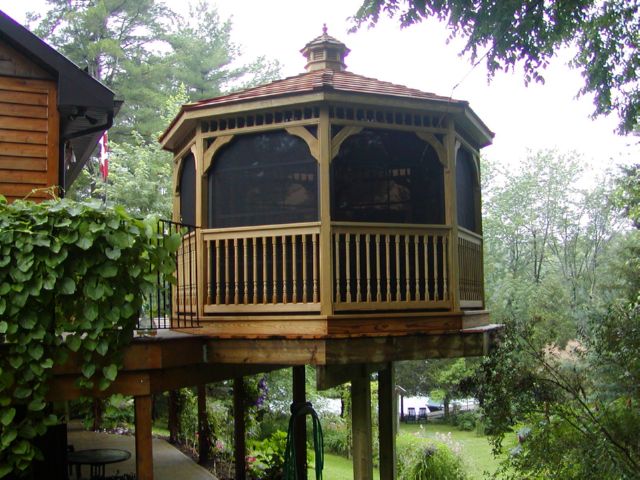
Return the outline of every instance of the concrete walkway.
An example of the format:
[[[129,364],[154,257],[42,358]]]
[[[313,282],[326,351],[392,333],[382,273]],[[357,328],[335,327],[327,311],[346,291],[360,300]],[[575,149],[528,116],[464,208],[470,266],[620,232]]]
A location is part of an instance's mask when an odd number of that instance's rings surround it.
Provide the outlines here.
[[[164,440],[154,438],[152,446],[153,450],[154,480],[216,480],[216,477]],[[127,461],[106,466],[106,475],[125,474],[135,473],[135,440],[133,435],[118,435],[92,432],[83,430],[74,424],[70,424],[68,432],[68,443],[72,445],[76,451],[85,449],[100,448],[114,448],[128,450],[131,454],[131,458]],[[89,477],[89,467],[85,465],[82,469],[83,480]],[[71,478],[75,480],[75,470]]]

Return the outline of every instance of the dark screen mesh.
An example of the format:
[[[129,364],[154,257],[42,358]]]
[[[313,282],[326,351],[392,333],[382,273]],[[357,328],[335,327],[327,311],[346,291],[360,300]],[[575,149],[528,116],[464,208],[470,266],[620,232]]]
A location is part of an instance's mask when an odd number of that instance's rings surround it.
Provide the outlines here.
[[[180,201],[180,212],[181,222],[188,225],[195,225],[195,182],[196,178],[195,171],[195,160],[193,154],[190,154],[182,160],[183,164],[179,183]]]
[[[478,207],[476,199],[478,186],[477,181],[476,170],[472,156],[470,152],[461,147],[458,151],[456,161],[456,181],[457,203],[457,210],[458,224],[463,227],[474,232],[478,232]]]
[[[314,221],[318,221],[318,169],[316,160],[311,156],[307,144],[300,138],[281,131],[238,136],[214,158],[213,165],[208,174],[209,190],[209,226],[213,228],[277,224]]]
[[[443,169],[437,158],[435,150],[427,143],[419,139],[414,133],[382,130],[364,130],[359,134],[349,137],[341,146],[338,156],[332,161],[331,174],[331,215],[333,220],[392,223],[444,224],[444,198]]]

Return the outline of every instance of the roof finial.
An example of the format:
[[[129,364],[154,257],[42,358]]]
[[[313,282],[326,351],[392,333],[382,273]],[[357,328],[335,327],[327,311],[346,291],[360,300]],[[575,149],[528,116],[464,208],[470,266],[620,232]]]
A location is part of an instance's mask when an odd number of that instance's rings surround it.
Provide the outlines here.
[[[327,35],[327,27],[326,23],[323,23],[323,25],[322,32],[323,30],[323,35]]]

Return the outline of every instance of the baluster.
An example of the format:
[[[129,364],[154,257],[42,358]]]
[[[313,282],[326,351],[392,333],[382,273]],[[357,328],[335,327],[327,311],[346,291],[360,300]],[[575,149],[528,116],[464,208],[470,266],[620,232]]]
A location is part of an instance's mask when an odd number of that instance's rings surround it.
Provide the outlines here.
[[[220,240],[214,240],[215,256],[216,261],[215,262],[215,280],[216,286],[215,303],[219,305],[221,300],[222,286],[220,280]]]
[[[356,300],[359,304],[361,301],[361,279],[360,256],[360,234],[356,234],[355,238],[356,240]]]
[[[390,274],[391,276],[390,267],[390,235],[385,235],[386,267],[386,298],[387,302],[391,302],[391,283]]]
[[[350,279],[351,275],[350,269],[351,265],[350,260],[350,252],[351,240],[350,235],[348,232],[345,236],[345,252],[346,256],[345,260],[346,280],[346,302],[350,303],[352,299],[351,298]]]
[[[340,287],[340,263],[339,240],[339,233],[336,233],[334,237],[335,241],[335,283],[336,281],[335,289],[336,287],[335,296],[335,302],[341,302]]]
[[[282,242],[282,271],[283,299],[283,303],[287,304],[288,300],[287,277],[287,271],[286,256],[287,258],[286,250],[287,238],[284,234],[281,238]]]
[[[395,262],[396,270],[396,292],[395,301],[401,301],[402,297],[400,289],[400,235],[396,233],[395,240],[395,256],[396,264]]]
[[[424,267],[425,289],[425,301],[429,301],[431,300],[429,288],[429,282],[430,278],[429,278],[428,255],[428,234],[423,235],[424,245]]]
[[[380,275],[381,277],[380,260],[381,253],[380,248],[380,234],[376,234],[375,240],[376,244],[376,290],[377,288],[376,301],[380,303],[382,299],[381,296],[381,282]]]
[[[308,303],[307,286],[308,285],[307,278],[307,253],[306,249],[307,241],[307,236],[305,233],[302,237],[302,303]]]
[[[257,278],[257,242],[258,240],[255,236],[252,240],[252,252],[253,264],[252,268],[253,276],[253,290],[252,288],[253,305],[257,304],[258,297],[258,293],[257,286],[258,285]]]
[[[268,244],[268,237],[262,237],[262,258],[263,256],[262,268],[263,294],[262,303],[267,304],[268,290],[267,254]]]
[[[239,282],[238,275],[239,271],[238,258],[238,238],[234,238],[233,242],[234,248],[234,304],[239,304]]]
[[[439,295],[438,274],[438,265],[437,244],[437,240],[438,236],[434,234],[432,237],[433,247],[434,274],[434,301],[438,301],[440,299]]]
[[[413,235],[414,245],[414,266],[415,298],[416,302],[421,300],[421,295],[419,287],[419,235]]]
[[[243,302],[246,306],[248,303],[248,258],[247,251],[248,253],[247,243],[250,239],[244,238],[242,244],[243,242],[243,285],[244,289],[243,294]]]
[[[443,256],[442,254],[443,276],[443,300],[447,300],[449,295],[448,292],[448,264],[447,260],[448,256],[447,254],[448,248],[448,236],[442,236],[442,248]]]
[[[272,303],[275,304],[277,303],[277,257],[276,236],[272,236],[272,293]]]
[[[229,293],[229,239],[224,239],[225,247],[225,258],[224,262],[225,280],[225,301],[224,303],[228,305],[230,302]]]
[[[297,242],[297,235],[292,235],[291,239],[292,245],[292,301],[294,304],[297,303],[297,254],[296,250]]]
[[[370,241],[371,239],[370,234],[365,234],[366,254],[366,302],[370,303],[372,299],[371,290],[371,279],[370,256]]]
[[[410,235],[406,233],[405,237],[405,284],[406,294],[405,301],[411,301],[410,279]]]
[[[313,302],[316,303],[319,301],[318,288],[318,269],[317,265],[318,261],[317,257],[318,253],[317,252],[317,235],[312,233],[312,256],[313,266],[312,264],[313,272]]]

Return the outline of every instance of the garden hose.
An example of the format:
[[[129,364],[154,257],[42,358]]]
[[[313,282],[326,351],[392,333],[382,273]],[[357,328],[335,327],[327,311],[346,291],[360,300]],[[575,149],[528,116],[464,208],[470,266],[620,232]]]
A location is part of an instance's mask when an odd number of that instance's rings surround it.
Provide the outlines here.
[[[297,418],[311,414],[313,431],[313,442],[315,457],[315,476],[316,480],[322,480],[322,472],[324,464],[324,459],[323,436],[320,421],[316,412],[309,401],[305,403],[293,403],[291,406],[291,416],[289,422],[285,452],[284,473],[284,480],[298,480],[298,476],[296,468],[295,433],[294,425]]]

